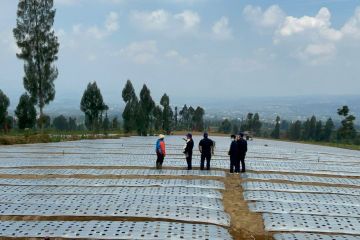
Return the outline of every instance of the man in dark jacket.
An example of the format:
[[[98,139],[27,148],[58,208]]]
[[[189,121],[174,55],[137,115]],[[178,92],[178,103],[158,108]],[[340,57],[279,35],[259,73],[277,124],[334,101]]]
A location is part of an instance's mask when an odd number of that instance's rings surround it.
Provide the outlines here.
[[[234,173],[234,168],[236,165],[237,160],[238,162],[238,149],[236,137],[235,135],[231,135],[231,140],[232,140],[228,154],[230,157],[230,173]]]
[[[237,140],[238,150],[238,160],[235,167],[235,172],[238,173],[240,172],[240,161],[241,163],[241,172],[245,172],[245,158],[247,150],[247,142],[244,138],[244,134],[242,133],[239,134],[239,139]]]
[[[204,133],[204,138],[200,141],[199,146],[199,150],[201,154],[201,162],[200,169],[203,170],[204,170],[204,166],[205,160],[206,158],[206,162],[207,170],[210,170],[210,163],[212,154],[214,154],[214,142],[210,139],[208,137],[208,133]]]
[[[194,142],[192,138],[192,134],[188,133],[186,136],[186,144],[184,150],[184,154],[185,154],[188,167],[187,168],[188,170],[192,170],[192,158],[193,152]]]

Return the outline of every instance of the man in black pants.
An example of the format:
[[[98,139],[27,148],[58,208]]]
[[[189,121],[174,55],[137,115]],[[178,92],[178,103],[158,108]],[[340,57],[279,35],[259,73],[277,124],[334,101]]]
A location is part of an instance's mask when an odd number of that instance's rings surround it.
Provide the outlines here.
[[[201,162],[200,169],[203,170],[204,170],[204,166],[205,160],[206,158],[206,164],[207,170],[210,170],[210,163],[212,154],[214,154],[214,142],[210,139],[208,137],[208,133],[204,133],[204,138],[200,141],[199,145],[199,149],[201,154]]]
[[[238,160],[238,149],[236,137],[235,135],[231,135],[231,140],[232,140],[228,154],[230,157],[230,173],[234,173],[234,167],[235,167]]]
[[[238,148],[238,159],[237,163],[235,167],[235,172],[238,173],[240,172],[240,161],[241,163],[241,172],[245,172],[245,158],[247,150],[247,142],[244,138],[244,134],[242,133],[240,133],[239,136],[239,138],[237,142]]]
[[[192,170],[192,158],[193,152],[194,142],[192,138],[192,134],[188,133],[186,136],[186,145],[184,149],[184,154],[185,154],[188,167],[187,168],[188,170]]]

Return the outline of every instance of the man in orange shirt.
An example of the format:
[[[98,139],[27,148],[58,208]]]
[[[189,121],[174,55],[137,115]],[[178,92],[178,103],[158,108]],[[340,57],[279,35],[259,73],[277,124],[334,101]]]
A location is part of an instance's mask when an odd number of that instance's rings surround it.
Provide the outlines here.
[[[159,138],[156,143],[156,152],[157,156],[156,167],[158,169],[162,169],[162,167],[163,161],[166,155],[165,143],[164,140],[165,136],[161,134],[160,133]]]

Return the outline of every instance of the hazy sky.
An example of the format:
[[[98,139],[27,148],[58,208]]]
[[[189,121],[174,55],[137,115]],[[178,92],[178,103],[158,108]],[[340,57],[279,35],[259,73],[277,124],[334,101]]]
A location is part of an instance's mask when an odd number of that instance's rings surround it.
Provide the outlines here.
[[[360,82],[360,1],[354,0],[223,0],[54,0],[57,11],[54,27],[60,40],[61,47],[58,62],[59,76],[56,82],[57,100],[69,98],[79,101],[88,82],[96,80],[102,91],[106,100],[122,102],[121,91],[127,79],[131,79],[139,92],[143,82],[149,86],[156,101],[166,91],[176,103],[184,103],[194,99],[232,99],[239,96],[283,96],[315,94],[359,94]],[[23,69],[22,64],[14,55],[17,50],[12,34],[16,19],[17,0],[0,0],[0,89],[10,96],[13,104],[17,104],[19,96],[24,90],[22,84]]]

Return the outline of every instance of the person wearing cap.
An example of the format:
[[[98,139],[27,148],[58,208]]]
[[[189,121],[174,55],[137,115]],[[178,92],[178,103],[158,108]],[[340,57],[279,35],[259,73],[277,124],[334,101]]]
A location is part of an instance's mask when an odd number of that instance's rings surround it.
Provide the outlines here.
[[[199,143],[199,150],[201,154],[201,160],[200,169],[203,170],[204,170],[204,166],[205,160],[206,158],[206,166],[207,170],[210,170],[210,163],[212,154],[214,154],[214,142],[210,139],[208,137],[208,133],[204,133],[203,137],[204,137]]]
[[[230,157],[230,173],[234,173],[234,167],[236,171],[236,168],[237,162],[239,158],[238,157],[238,149],[237,140],[235,135],[231,135],[231,140],[232,140],[228,154]]]
[[[186,157],[187,165],[188,166],[187,168],[188,170],[192,170],[192,158],[193,152],[194,142],[192,138],[192,134],[190,133],[189,132],[186,136],[186,144],[184,148],[184,153]]]
[[[160,133],[159,138],[156,143],[156,152],[157,156],[156,167],[158,169],[162,169],[162,165],[165,157],[166,155],[165,143],[164,140],[165,137],[162,133],[161,135]]]
[[[244,134],[243,133],[239,133],[239,137],[237,141],[238,149],[238,158],[235,167],[235,171],[236,173],[240,173],[240,161],[241,163],[241,172],[245,172],[246,171],[245,166],[245,160],[247,149],[247,142],[244,138]]]

